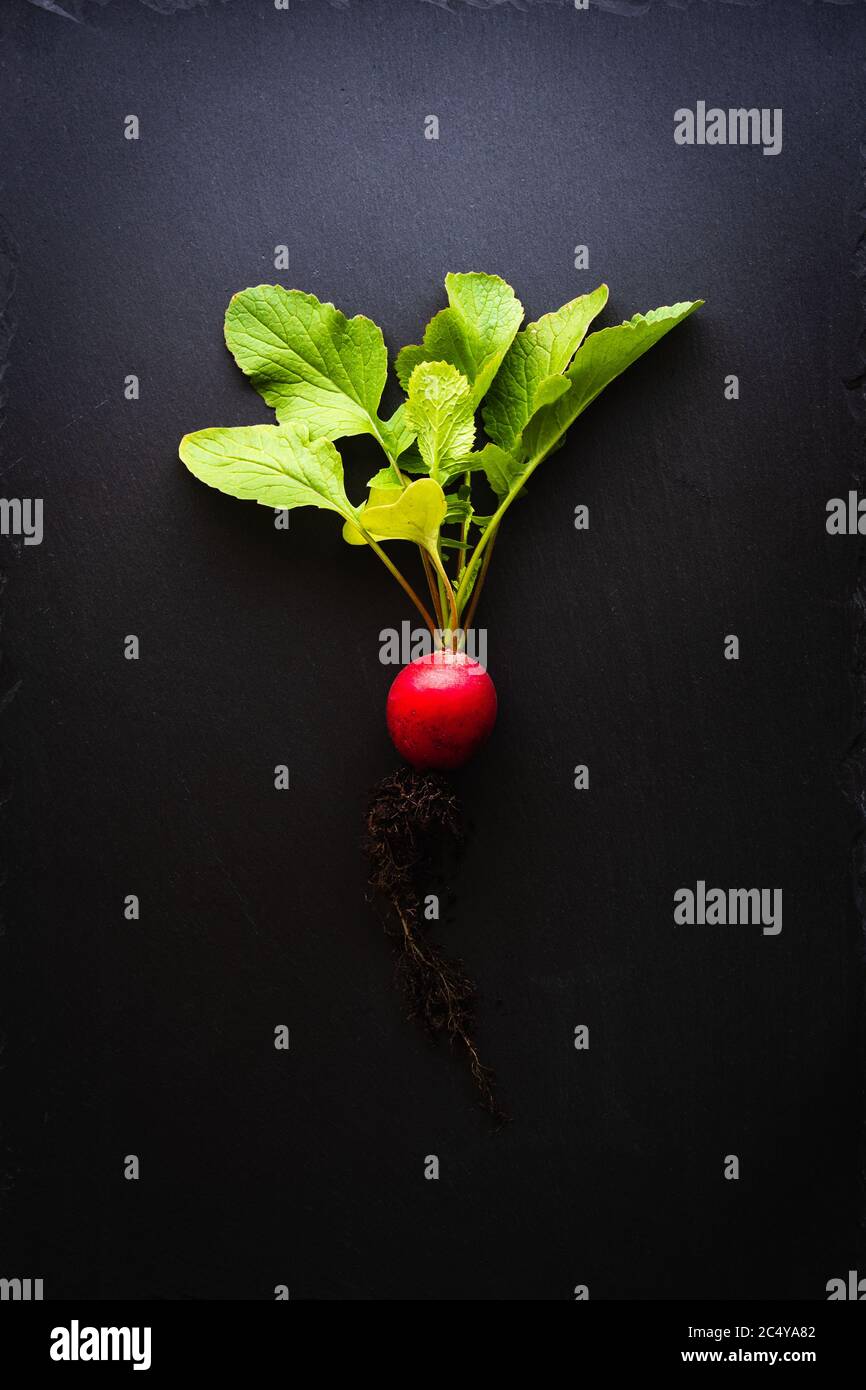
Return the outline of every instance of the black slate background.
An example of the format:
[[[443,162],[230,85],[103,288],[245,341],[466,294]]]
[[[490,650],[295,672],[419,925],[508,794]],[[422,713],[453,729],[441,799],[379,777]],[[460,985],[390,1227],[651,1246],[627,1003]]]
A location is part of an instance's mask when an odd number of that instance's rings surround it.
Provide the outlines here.
[[[299,1299],[568,1299],[585,1282],[593,1299],[823,1298],[826,1281],[856,1266],[861,958],[849,861],[858,827],[842,793],[842,765],[856,733],[851,610],[858,541],[825,535],[825,502],[852,486],[863,444],[849,389],[863,324],[854,254],[862,225],[863,7],[781,4],[577,12],[568,6],[447,10],[420,3],[233,3],[169,17],[121,0],[74,23],[19,1],[0,16],[2,211],[17,262],[4,434],[3,495],[45,498],[43,546],[4,541],[3,689],[19,688],[2,716],[5,840],[2,1275],[44,1277],[46,1298],[270,1299],[281,1282]],[[514,1123],[495,1135],[456,1065],[403,1020],[380,927],[364,903],[360,827],[367,789],[395,763],[382,722],[389,671],[378,663],[379,630],[412,614],[372,557],[347,549],[327,516],[299,511],[283,535],[266,511],[202,489],[175,458],[185,430],[271,418],[222,347],[221,320],[232,291],[268,279],[297,285],[379,321],[392,348],[417,339],[450,269],[490,269],[512,281],[532,318],[606,279],[613,290],[604,323],[677,299],[704,296],[708,304],[594,405],[507,520],[482,609],[502,712],[492,745],[459,780],[473,832],[443,936],[482,982],[481,1044],[498,1071]],[[696,102],[784,108],[784,152],[676,147],[672,112]],[[673,927],[673,892],[696,882],[784,889],[784,929]],[[356,492],[376,460],[364,441],[343,445]],[[124,922],[123,896],[141,895],[142,921]],[[273,791],[273,766],[291,766],[292,791]],[[590,764],[591,791],[572,790],[575,763]],[[723,661],[723,637],[740,635],[741,661]],[[292,1029],[288,1056],[271,1045],[277,1023]],[[590,505],[591,531],[573,531],[576,503]],[[123,400],[125,374],[141,377],[141,401]],[[123,1180],[125,1154],[141,1157],[140,1182]],[[141,660],[123,660],[125,634],[140,635]],[[590,271],[573,269],[574,244],[589,244]],[[590,1052],[572,1048],[576,1024],[590,1026]],[[728,1153],[740,1155],[740,1182],[722,1179]],[[290,272],[272,269],[278,243],[290,246]],[[740,402],[722,396],[727,373],[740,375]],[[122,138],[127,113],[140,116],[140,141]],[[436,1153],[442,1178],[424,1181],[424,1155]],[[439,143],[422,138],[428,113],[440,117]]]

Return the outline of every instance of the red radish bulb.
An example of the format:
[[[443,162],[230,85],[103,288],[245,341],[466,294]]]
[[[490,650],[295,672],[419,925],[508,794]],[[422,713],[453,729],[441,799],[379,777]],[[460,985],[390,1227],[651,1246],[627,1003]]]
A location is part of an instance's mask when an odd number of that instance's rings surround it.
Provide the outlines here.
[[[497,699],[494,684],[483,666],[464,652],[439,649],[417,658],[399,672],[392,684],[387,698],[386,715],[388,729],[396,749],[405,760],[418,770],[449,770],[464,766],[491,733],[496,719]]]

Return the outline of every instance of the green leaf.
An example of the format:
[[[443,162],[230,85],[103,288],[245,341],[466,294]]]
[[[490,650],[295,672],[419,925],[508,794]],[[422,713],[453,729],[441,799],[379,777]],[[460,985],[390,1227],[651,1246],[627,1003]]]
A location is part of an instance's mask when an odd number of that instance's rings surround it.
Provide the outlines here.
[[[446,494],[447,509],[445,519],[446,523],[461,522],[471,519],[473,511],[471,503],[468,499],[461,498],[453,494]]]
[[[490,386],[514,338],[523,316],[523,309],[510,286],[499,277],[479,273],[447,274],[444,282],[450,306],[436,314],[426,328],[423,345],[405,347],[398,355],[396,366],[401,385],[407,390],[412,373],[421,362],[442,361],[449,363],[468,380],[472,388],[472,408],[476,408]]]
[[[439,530],[445,517],[447,506],[445,495],[439,483],[429,478],[422,478],[408,485],[391,504],[365,505],[357,516],[357,521],[375,541],[394,540],[407,540],[419,545],[432,554],[436,553]],[[365,544],[366,540],[357,526],[350,522],[344,528],[343,535],[349,544]]]
[[[378,435],[380,442],[390,458],[396,461],[413,445],[416,436],[408,424],[406,413],[406,405],[404,401],[389,419],[384,421],[378,421]],[[403,466],[402,461],[400,465],[402,472]]]
[[[700,300],[661,307],[645,315],[638,314],[625,323],[590,335],[578,350],[565,374],[569,389],[552,403],[542,406],[522,432],[519,459],[491,444],[481,453],[487,457],[485,471],[501,501],[495,517],[496,526],[538,464],[561,443],[566,430],[606,386],[668,332],[705,302]],[[462,577],[457,596],[458,607],[462,610],[474,585],[489,530],[488,526]]]
[[[442,536],[444,537],[440,537],[439,543],[442,548],[465,552],[471,548],[470,543]]]
[[[481,451],[472,457],[478,462],[476,466],[483,470],[491,487],[501,500],[519,480],[525,464],[495,444],[487,444]]]
[[[331,304],[320,302],[315,296],[273,285],[258,285],[233,296],[225,317],[225,340],[236,361],[269,405],[275,408],[279,422],[304,422],[312,436],[329,439],[369,433],[395,447],[411,443],[400,409],[388,423],[378,420],[378,410],[387,375],[387,354],[381,330],[365,316],[348,319]]]
[[[398,479],[393,469],[389,466],[378,471],[367,483],[368,493],[364,506],[374,507],[393,504],[403,492],[403,485]],[[343,529],[343,538],[350,545],[366,545],[367,541],[353,521],[347,521]]]
[[[528,325],[515,338],[487,395],[483,413],[486,432],[492,440],[506,450],[513,449],[527,423],[541,406],[548,404],[569,388],[561,376],[583,340],[590,323],[605,306],[609,289],[603,284],[592,292],[579,297]]]
[[[179,449],[180,458],[192,474],[208,485],[237,498],[253,500],[272,508],[284,509],[311,506],[334,511],[348,519],[357,514],[345,492],[341,458],[333,443],[324,439],[312,439],[302,426],[261,425],[243,427],[205,429],[183,437]]]
[[[413,475],[426,475],[427,468],[421,457],[415,441],[399,456],[399,466],[401,473]]]
[[[369,494],[367,500],[367,504],[376,504],[395,500],[396,495],[403,490],[403,486],[397,478],[392,468],[387,467],[378,471],[367,483]],[[385,496],[386,492],[394,494],[390,497]]]
[[[535,465],[554,447],[574,420],[594,401],[604,388],[673,328],[696,310],[704,301],[698,300],[658,308],[645,315],[637,314],[629,321],[591,334],[579,349],[565,375],[570,384],[569,390],[553,403],[539,409],[522,432],[523,455]]]
[[[531,409],[531,416],[545,405],[551,404],[571,388],[569,380],[562,375],[552,375],[542,381],[535,392],[533,403]]]
[[[470,385],[466,377],[448,362],[419,363],[412,372],[408,386],[408,397],[405,408],[407,422],[417,437],[418,448],[431,477],[442,483],[458,471],[460,462],[472,449],[475,436],[474,412]]]

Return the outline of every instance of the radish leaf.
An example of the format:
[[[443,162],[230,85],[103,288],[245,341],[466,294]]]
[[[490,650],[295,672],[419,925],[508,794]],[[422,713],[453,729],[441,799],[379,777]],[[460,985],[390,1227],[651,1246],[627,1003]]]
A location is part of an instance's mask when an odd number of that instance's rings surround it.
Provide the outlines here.
[[[497,276],[470,273],[445,276],[448,305],[428,323],[422,344],[406,347],[397,355],[397,373],[408,397],[387,420],[379,416],[389,363],[381,330],[363,315],[350,318],[313,295],[263,284],[233,296],[225,316],[225,341],[243,371],[277,414],[278,424],[197,431],[181,440],[180,456],[193,475],[221,491],[279,509],[308,505],[333,511],[344,519],[343,537],[352,545],[369,545],[410,597],[430,630],[447,616],[455,629],[464,611],[473,615],[499,524],[537,466],[563,444],[567,429],[606,386],[704,301],[676,303],[587,336],[588,328],[608,299],[605,284],[519,330],[524,311],[510,286]],[[388,464],[370,479],[366,503],[356,508],[346,495],[341,458],[332,442],[340,436],[371,434],[383,449]],[[422,548],[432,614],[379,542],[407,540]],[[489,517],[473,512],[472,474],[483,471],[498,503]],[[482,400],[487,442],[477,449],[475,414]],[[443,551],[458,552],[453,575],[445,571]],[[472,549],[467,539],[472,526],[481,534]],[[459,528],[459,536],[442,536],[442,526]]]
[[[479,273],[457,274],[446,275],[445,284],[450,306],[435,315],[426,328],[423,344],[406,347],[398,354],[396,368],[401,385],[407,390],[413,370],[422,362],[441,361],[449,363],[467,378],[472,388],[472,408],[476,408],[490,386],[514,338],[523,316],[523,309],[510,286],[499,277]]]
[[[486,529],[461,579],[457,595],[458,608],[462,608],[472,591],[484,551],[505,512],[535,469],[562,441],[566,430],[604,388],[669,331],[704,303],[700,300],[662,307],[613,327],[591,334],[578,350],[564,375],[569,384],[568,390],[552,403],[541,407],[524,427],[519,443],[519,458],[504,453],[488,454],[488,477],[500,497],[500,505],[490,525]],[[503,493],[499,489],[507,484],[507,491]]]
[[[609,290],[603,283],[594,291],[575,299],[527,326],[516,336],[486,397],[483,414],[486,431],[492,441],[508,451],[513,447],[535,411],[569,388],[561,376],[583,340],[590,323],[605,306]]]
[[[432,555],[436,555],[439,529],[445,517],[447,506],[446,498],[438,482],[429,478],[421,478],[410,484],[389,504],[366,504],[357,515],[357,525],[350,521],[344,528],[343,535],[349,544],[366,544],[361,528],[377,542],[392,539],[408,540],[421,546]]]
[[[475,465],[483,471],[491,487],[500,499],[509,492],[514,482],[518,480],[525,465],[496,444],[487,444],[481,451],[474,455]]]
[[[341,457],[332,442],[322,439],[311,439],[305,428],[295,425],[261,425],[257,426],[206,429],[184,436],[179,447],[180,457],[191,473],[206,484],[230,495],[280,509],[311,506],[334,511],[348,519],[357,515],[345,492]]]
[[[460,470],[460,462],[472,449],[475,436],[475,427],[471,388],[466,377],[450,364],[443,361],[420,363],[412,372],[408,386],[408,398],[405,409],[407,422],[417,436],[418,449],[431,477],[439,482],[444,482]]]
[[[387,354],[381,329],[364,315],[348,319],[330,303],[321,303],[315,296],[275,285],[258,285],[233,296],[225,317],[225,340],[236,361],[268,404],[275,408],[279,422],[298,421],[307,425],[311,436],[329,439],[368,433],[377,438],[394,458],[411,443],[411,433],[406,429],[402,406],[389,421],[380,421],[378,411],[387,375]]]
[[[396,478],[392,468],[383,468],[367,482],[368,492],[367,504],[374,505],[384,502],[394,501],[396,497],[402,490],[402,485]],[[389,498],[386,493],[392,493]]]
[[[405,402],[397,408],[389,420],[376,420],[378,431],[376,436],[389,458],[396,461],[412,446],[416,437],[409,426]]]
[[[462,498],[455,494],[446,494],[447,509],[445,519],[447,523],[468,521],[472,519],[473,513],[471,502],[468,498]]]
[[[543,380],[539,385],[536,391],[531,409],[531,416],[545,405],[551,404],[567,391],[570,387],[569,381],[562,375],[551,375]]]
[[[593,333],[585,340],[565,373],[571,388],[552,404],[546,405],[536,412],[522,433],[522,450],[533,466],[549,453],[573,422],[601,392],[610,383],[674,327],[696,310],[703,300],[660,307],[644,315],[638,314],[622,324]]]

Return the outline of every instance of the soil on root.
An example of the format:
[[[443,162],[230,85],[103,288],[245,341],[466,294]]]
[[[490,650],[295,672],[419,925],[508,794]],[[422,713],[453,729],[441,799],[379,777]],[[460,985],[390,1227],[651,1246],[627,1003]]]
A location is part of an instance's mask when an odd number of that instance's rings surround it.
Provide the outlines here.
[[[462,839],[462,820],[458,801],[446,778],[404,767],[386,777],[372,790],[367,817],[365,845],[371,868],[369,883],[372,894],[382,905],[385,929],[395,945],[398,980],[408,1005],[409,1016],[420,1021],[433,1038],[444,1036],[466,1058],[483,1106],[499,1124],[509,1119],[494,1097],[494,1073],[481,1062],[474,1037],[478,989],[465,972],[462,961],[449,958],[430,934],[434,924],[425,920],[420,911],[422,879],[428,888],[430,876]]]

